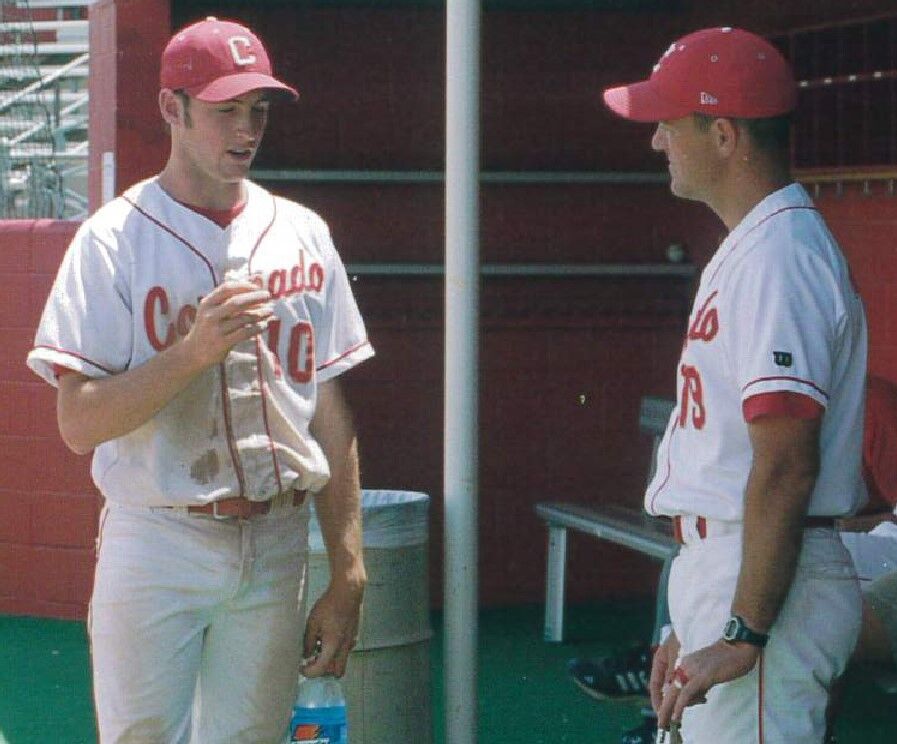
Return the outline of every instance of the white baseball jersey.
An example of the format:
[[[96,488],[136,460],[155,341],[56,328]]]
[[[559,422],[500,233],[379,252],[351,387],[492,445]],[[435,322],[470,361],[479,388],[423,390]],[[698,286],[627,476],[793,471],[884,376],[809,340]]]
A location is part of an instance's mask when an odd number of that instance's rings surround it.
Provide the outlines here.
[[[821,469],[808,507],[811,515],[837,516],[853,513],[866,499],[860,476],[867,338],[864,308],[853,286],[844,257],[803,187],[794,183],[764,198],[730,233],[702,273],[678,369],[677,403],[658,452],[656,473],[646,492],[645,506],[648,513],[666,515],[689,514],[724,521],[742,521],[744,490],[753,461],[743,405],[756,395],[785,392],[806,396],[824,409],[821,428]]]
[[[315,409],[317,385],[347,370],[373,354],[342,263],[332,243],[327,226],[315,213],[246,181],[247,199],[244,209],[225,230],[169,197],[153,178],[136,185],[82,224],[63,260],[42,317],[28,362],[35,372],[54,385],[57,364],[93,378],[116,374],[140,365],[181,338],[190,330],[200,299],[226,278],[252,278],[272,293],[275,316],[264,334],[234,347],[223,363],[206,370],[148,422],[126,435],[97,446],[91,471],[97,487],[111,502],[136,506],[191,505],[238,495],[261,501],[293,488],[318,491],[330,477],[327,460],[308,428]]]

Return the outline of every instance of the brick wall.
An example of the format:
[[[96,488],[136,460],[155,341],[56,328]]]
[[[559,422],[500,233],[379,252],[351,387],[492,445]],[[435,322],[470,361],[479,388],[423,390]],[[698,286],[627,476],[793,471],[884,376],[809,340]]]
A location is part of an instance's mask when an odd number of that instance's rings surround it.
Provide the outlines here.
[[[28,370],[24,363],[44,301],[65,248],[78,224],[40,220],[0,222],[0,279],[6,289],[0,295],[0,312],[5,320],[0,327],[0,487],[0,612],[66,617],[82,617],[91,585],[93,564],[93,544],[100,504],[89,480],[87,461],[70,453],[61,442],[56,428],[54,391]]]

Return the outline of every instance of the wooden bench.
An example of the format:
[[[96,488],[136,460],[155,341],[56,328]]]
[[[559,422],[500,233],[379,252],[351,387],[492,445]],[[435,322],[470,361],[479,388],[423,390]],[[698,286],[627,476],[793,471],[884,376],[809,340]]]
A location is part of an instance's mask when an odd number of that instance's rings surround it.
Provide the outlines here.
[[[546,580],[544,637],[546,641],[559,642],[563,640],[568,530],[573,530],[636,550],[663,561],[671,559],[678,549],[668,520],[651,517],[641,510],[614,505],[586,505],[558,502],[541,502],[535,505],[535,513],[545,521],[548,529],[548,546]],[[652,397],[643,397],[640,404],[639,425],[642,431],[652,434],[654,438],[650,470],[648,480],[652,477],[658,448],[674,405],[673,401]]]

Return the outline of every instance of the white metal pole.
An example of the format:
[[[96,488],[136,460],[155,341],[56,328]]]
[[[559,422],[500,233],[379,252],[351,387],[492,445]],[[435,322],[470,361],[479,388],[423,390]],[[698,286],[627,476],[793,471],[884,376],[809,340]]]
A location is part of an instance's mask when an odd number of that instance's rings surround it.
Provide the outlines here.
[[[445,744],[474,744],[477,739],[478,539],[477,518],[478,484],[478,327],[479,305],[479,134],[480,0],[447,0],[446,192],[445,363],[444,435],[445,627]]]

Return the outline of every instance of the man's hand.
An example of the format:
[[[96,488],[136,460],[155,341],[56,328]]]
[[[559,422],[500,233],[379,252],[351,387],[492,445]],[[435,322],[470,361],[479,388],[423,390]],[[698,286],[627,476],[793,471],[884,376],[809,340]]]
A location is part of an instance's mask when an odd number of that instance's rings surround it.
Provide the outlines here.
[[[304,650],[307,660],[315,654],[318,641],[322,647],[301,672],[309,677],[327,674],[342,676],[348,655],[355,643],[359,625],[360,607],[367,578],[364,564],[357,445],[350,409],[342,393],[338,377],[323,382],[319,387],[317,406],[310,430],[327,457],[332,476],[324,488],[315,495],[316,512],[327,550],[331,579],[328,588],[312,609],[306,628]]]
[[[200,301],[194,322],[184,338],[175,344],[175,329],[168,330],[164,341],[166,348],[143,363],[120,373],[93,379],[75,371],[60,378],[57,400],[57,416],[61,436],[69,448],[78,454],[85,454],[103,442],[128,434],[144,424],[154,416],[201,373],[223,359],[233,346],[264,331],[273,314],[269,293],[246,281],[230,281],[218,286]]]
[[[248,281],[226,281],[214,289],[200,301],[194,322],[183,341],[204,367],[211,366],[222,361],[234,346],[263,332],[273,314],[269,292]]]
[[[659,708],[655,705],[660,728],[668,728],[671,720],[681,721],[683,710],[689,706],[705,702],[707,693],[714,685],[734,680],[750,672],[755,666],[760,655],[760,648],[746,643],[729,644],[721,639],[713,644],[681,658],[675,667],[671,666],[666,676],[667,682],[663,689],[662,702]],[[652,668],[652,704],[654,704],[654,672]]]
[[[649,686],[652,707],[655,713],[659,713],[663,699],[663,689],[670,681],[680,647],[678,639],[675,632],[670,632],[669,636],[656,650],[653,657],[651,675]]]
[[[300,672],[307,677],[330,675],[339,677],[344,674],[349,653],[356,644],[364,586],[363,582],[342,583],[337,585],[332,582],[311,610],[306,626],[304,638],[304,655],[309,661]]]

